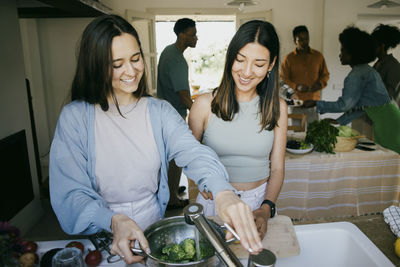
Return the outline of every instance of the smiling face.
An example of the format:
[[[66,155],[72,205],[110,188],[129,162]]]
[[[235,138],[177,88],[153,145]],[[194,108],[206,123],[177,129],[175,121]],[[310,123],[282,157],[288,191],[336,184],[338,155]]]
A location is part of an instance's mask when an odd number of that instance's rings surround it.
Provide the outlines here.
[[[135,98],[132,93],[138,89],[138,85],[143,75],[144,69],[144,63],[140,51],[139,45],[135,37],[130,34],[124,33],[113,38],[111,47],[112,53],[112,66],[113,70],[112,79],[112,86],[118,101],[122,106],[130,103]]]
[[[242,95],[255,95],[257,86],[266,76],[268,71],[271,71],[275,62],[275,58],[270,65],[270,53],[268,49],[258,43],[252,42],[254,43],[247,43],[244,47],[240,49],[232,66],[232,74],[235,84],[235,91],[238,98]]]

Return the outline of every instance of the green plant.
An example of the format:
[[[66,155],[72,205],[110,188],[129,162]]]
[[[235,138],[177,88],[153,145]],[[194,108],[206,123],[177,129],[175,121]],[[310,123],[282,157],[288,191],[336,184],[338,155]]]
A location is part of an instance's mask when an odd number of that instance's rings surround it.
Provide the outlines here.
[[[339,130],[336,127],[332,126],[329,122],[325,120],[319,121],[314,121],[309,124],[307,130],[305,141],[307,143],[311,143],[314,145],[314,149],[319,152],[325,152],[335,154],[334,150],[333,150],[337,141],[336,136],[337,138]]]

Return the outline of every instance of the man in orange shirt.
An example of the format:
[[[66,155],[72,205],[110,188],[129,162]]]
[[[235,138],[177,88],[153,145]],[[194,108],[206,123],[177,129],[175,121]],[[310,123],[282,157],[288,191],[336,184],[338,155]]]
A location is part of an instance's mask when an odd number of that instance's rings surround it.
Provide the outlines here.
[[[309,33],[306,26],[301,25],[294,28],[293,33],[294,42],[296,46],[295,50],[287,55],[284,59],[281,66],[281,79],[295,91],[294,97],[304,101],[305,100],[320,100],[320,92],[327,84],[329,77],[329,73],[323,56],[320,52],[309,47]],[[307,124],[318,119],[318,117],[315,108],[308,108],[294,107],[292,113],[303,113],[307,115]]]

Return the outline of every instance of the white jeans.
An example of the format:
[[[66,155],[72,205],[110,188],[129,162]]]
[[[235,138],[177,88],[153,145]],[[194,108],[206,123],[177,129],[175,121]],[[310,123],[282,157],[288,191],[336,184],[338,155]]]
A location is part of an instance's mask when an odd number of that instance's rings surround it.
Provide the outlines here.
[[[138,201],[133,202],[117,203],[109,204],[110,209],[116,213],[123,214],[134,220],[143,231],[149,226],[155,222],[161,219],[160,210],[158,203],[155,197],[151,200],[145,199]]]
[[[245,191],[237,191],[239,196],[241,200],[251,207],[253,211],[259,208],[264,199],[267,186],[267,182],[266,182],[261,185],[253,189]],[[217,214],[214,200],[210,200],[210,199],[207,200],[199,193],[197,197],[196,202],[202,205],[203,207],[203,211],[205,216],[217,216]]]

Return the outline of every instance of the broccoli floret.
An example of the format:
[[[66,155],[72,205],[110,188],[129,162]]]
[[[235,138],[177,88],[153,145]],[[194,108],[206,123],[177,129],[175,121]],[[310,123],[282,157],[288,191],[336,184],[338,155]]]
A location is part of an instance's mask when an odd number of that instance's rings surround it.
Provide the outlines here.
[[[162,249],[162,253],[168,255],[168,260],[174,262],[180,261],[184,259],[185,257],[185,252],[182,247],[178,244],[169,244]]]
[[[214,255],[215,251],[214,247],[211,244],[207,243],[201,242],[199,246],[199,250],[200,254],[198,257],[198,259],[201,259],[208,258]]]
[[[192,260],[194,257],[196,253],[195,243],[193,239],[187,238],[182,241],[180,245],[183,249],[185,253],[185,255],[184,259],[187,260]]]
[[[171,249],[171,248],[176,244],[173,243],[169,244],[163,247],[162,249],[162,253],[164,254],[168,254]]]

